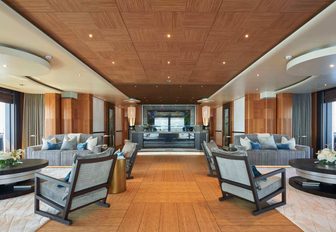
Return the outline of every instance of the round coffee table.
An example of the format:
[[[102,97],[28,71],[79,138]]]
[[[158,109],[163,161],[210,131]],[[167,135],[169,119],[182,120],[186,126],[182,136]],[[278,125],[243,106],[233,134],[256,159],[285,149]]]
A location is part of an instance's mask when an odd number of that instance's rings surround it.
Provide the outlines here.
[[[0,168],[0,200],[19,196],[30,193],[34,191],[34,177],[35,173],[40,171],[40,170],[48,165],[48,160],[38,159],[28,159],[20,161],[23,163],[13,166],[4,168]]]
[[[336,199],[336,165],[325,165],[319,164],[317,160],[311,159],[295,159],[289,161],[289,165],[295,168],[298,176],[292,177],[289,180],[289,184],[293,187],[302,191],[313,194],[325,197],[332,198]],[[304,187],[298,183],[300,178],[304,178],[308,180],[321,183],[316,187]]]

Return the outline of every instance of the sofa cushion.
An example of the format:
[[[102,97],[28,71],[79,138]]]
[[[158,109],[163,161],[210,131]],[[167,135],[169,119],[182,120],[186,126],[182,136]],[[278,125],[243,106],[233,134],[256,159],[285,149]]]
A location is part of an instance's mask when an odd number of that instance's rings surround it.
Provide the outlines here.
[[[87,149],[92,151],[97,144],[98,140],[98,138],[93,138],[92,136],[90,137],[86,140],[87,145]]]
[[[251,144],[252,150],[260,150],[261,148],[261,147],[260,143],[256,142],[250,142]]]
[[[59,150],[41,150],[39,151],[33,151],[30,157],[32,159],[45,159],[49,161],[48,165],[51,166],[58,166],[60,165],[61,157],[61,151]]]
[[[289,145],[289,149],[291,150],[295,150],[296,148],[296,143],[295,138],[292,138],[288,140],[286,137],[282,137],[281,139],[281,143],[283,144],[287,144]]]
[[[263,150],[270,149],[270,150],[274,149],[276,150],[277,148],[276,144],[274,140],[274,137],[272,135],[266,136],[267,135],[263,136],[258,135],[258,139],[260,143],[261,147]]]
[[[246,138],[240,138],[240,145],[244,147],[246,150],[250,150],[252,149],[251,140],[249,138],[245,137]]]
[[[268,177],[266,181],[259,181],[258,183],[260,187],[260,189],[257,189],[257,193],[260,200],[261,199],[274,192],[281,188],[281,178],[276,176]]]
[[[289,144],[278,143],[276,144],[278,149],[281,150],[290,150],[289,145]]]

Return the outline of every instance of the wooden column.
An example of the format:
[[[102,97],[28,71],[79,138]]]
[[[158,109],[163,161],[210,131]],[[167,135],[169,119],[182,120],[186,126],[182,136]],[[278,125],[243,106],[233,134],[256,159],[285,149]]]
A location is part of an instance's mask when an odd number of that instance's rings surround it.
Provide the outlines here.
[[[61,121],[62,121],[61,125],[61,129],[62,133],[66,134],[67,133],[73,133],[74,131],[74,101],[76,100],[69,98],[62,98],[61,101]]]
[[[260,94],[249,94],[245,96],[245,133],[276,133],[276,99],[274,98],[264,99],[260,99]]]
[[[203,125],[202,112],[202,106],[198,104],[197,106],[196,104],[196,110],[195,108],[196,114],[196,120],[195,124],[198,125]]]
[[[75,107],[74,116],[74,124],[75,122],[74,128],[74,132],[77,133],[84,133],[91,134],[93,130],[93,99],[91,94],[78,94],[78,98],[75,102],[74,109]]]
[[[92,132],[93,123],[92,94],[78,94],[78,99],[66,98],[62,98],[61,103],[61,119],[62,117],[61,129],[62,133],[84,133],[91,134]]]
[[[282,94],[278,94],[276,99],[277,101],[277,134],[283,134],[287,135],[292,136],[292,115],[293,105],[292,98],[292,94],[288,93],[280,93]]]
[[[60,94],[54,93],[48,93],[44,95],[44,105],[45,115],[44,132],[44,136],[47,137],[47,136],[61,133],[61,99]]]
[[[136,105],[136,114],[135,125],[142,125],[142,105]],[[127,112],[127,107],[126,109],[126,114]]]

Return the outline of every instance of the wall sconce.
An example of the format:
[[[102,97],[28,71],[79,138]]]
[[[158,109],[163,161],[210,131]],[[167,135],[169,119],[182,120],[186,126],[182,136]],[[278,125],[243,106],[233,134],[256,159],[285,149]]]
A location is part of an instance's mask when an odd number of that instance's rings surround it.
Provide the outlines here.
[[[197,101],[201,104],[202,104],[202,120],[204,129],[208,129],[211,115],[211,108],[210,106],[213,101],[213,100],[206,98],[204,98]]]
[[[202,106],[202,117],[204,129],[207,129],[209,125],[210,116],[211,114],[210,110],[210,106],[204,105],[206,106]]]
[[[134,129],[135,125],[136,113],[136,107],[134,106],[128,106],[127,109],[127,115],[130,128],[130,129]]]

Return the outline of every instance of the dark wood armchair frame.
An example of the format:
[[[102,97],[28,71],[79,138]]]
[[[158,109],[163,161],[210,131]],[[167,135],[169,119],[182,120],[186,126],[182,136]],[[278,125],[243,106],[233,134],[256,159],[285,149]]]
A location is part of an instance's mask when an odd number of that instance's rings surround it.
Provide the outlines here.
[[[216,168],[218,175],[219,184],[222,192],[222,197],[219,198],[220,201],[224,201],[233,197],[237,197],[244,200],[248,200],[232,194],[231,193],[227,193],[222,190],[221,184],[226,183],[242,188],[252,191],[254,202],[250,201],[255,204],[257,209],[252,212],[253,215],[258,215],[286,204],[286,172],[284,168],[278,169],[263,175],[254,178],[247,156],[229,155],[221,154],[214,152],[213,154]],[[243,160],[245,163],[250,183],[250,186],[240,183],[229,180],[223,179],[220,174],[218,163],[216,157],[219,157],[232,160]],[[254,182],[260,180],[276,175],[281,173],[281,188],[273,192],[261,199],[259,199],[257,192],[257,188]],[[266,202],[277,195],[281,193],[281,201],[270,205]]]
[[[35,174],[35,202],[34,209],[35,213],[67,225],[72,225],[72,220],[68,219],[69,213],[94,203],[101,206],[106,208],[110,207],[110,204],[106,202],[109,190],[111,184],[113,171],[115,167],[117,157],[115,155],[106,156],[106,157],[87,159],[78,159],[77,162],[77,167],[76,167],[74,180],[71,184],[62,180],[58,179],[39,173]],[[82,164],[101,162],[106,161],[111,159],[113,160],[111,169],[109,175],[108,182],[101,184],[85,189],[75,192],[75,188],[78,178],[79,171]],[[50,181],[62,186],[69,188],[69,192],[67,197],[65,206],[62,206],[46,198],[40,194],[40,188],[41,180]],[[76,208],[71,210],[71,206],[73,198],[104,187],[108,189],[105,197],[98,200]],[[41,201],[54,208],[61,212],[56,215],[40,210],[40,201]]]
[[[126,178],[128,179],[132,179],[135,178],[131,175],[132,171],[133,168],[136,160],[137,154],[139,149],[138,148],[138,144],[133,152],[132,156],[129,157],[131,158],[126,158],[126,160],[129,160],[129,170],[125,170],[127,171],[126,174],[127,174]]]
[[[213,159],[208,153],[203,144],[202,142],[201,146],[204,152],[205,156],[208,166],[208,176],[215,177],[217,177],[217,173],[215,169],[214,171],[211,166],[211,163]]]

